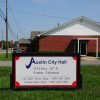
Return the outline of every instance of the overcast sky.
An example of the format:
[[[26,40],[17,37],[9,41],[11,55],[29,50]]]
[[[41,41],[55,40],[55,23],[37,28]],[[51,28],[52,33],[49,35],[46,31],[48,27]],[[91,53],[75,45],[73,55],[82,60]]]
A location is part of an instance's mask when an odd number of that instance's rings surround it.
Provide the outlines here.
[[[44,31],[54,27],[58,25],[56,24],[59,23],[61,24],[69,20],[82,16],[84,16],[94,20],[98,22],[100,22],[100,0],[8,0],[8,15],[9,23],[13,31],[13,33],[9,32],[9,40],[16,40],[18,34],[19,38],[20,38],[24,37],[29,38],[31,31]],[[5,26],[4,22],[0,16],[0,41],[2,38],[2,30],[4,31],[3,33],[3,37],[5,40]],[[3,12],[5,15],[5,1],[7,0],[0,0],[0,10],[1,8]],[[1,11],[0,13],[1,15]]]

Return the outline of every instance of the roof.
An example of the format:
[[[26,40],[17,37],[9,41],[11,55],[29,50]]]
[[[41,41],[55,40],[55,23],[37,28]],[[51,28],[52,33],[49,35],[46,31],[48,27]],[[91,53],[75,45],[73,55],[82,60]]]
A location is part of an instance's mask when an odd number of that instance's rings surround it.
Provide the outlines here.
[[[32,31],[31,34],[30,38],[31,38],[32,41],[36,36],[41,34],[42,33],[44,32],[42,31]]]
[[[100,23],[95,21],[83,16],[76,18],[67,22],[65,22],[65,23],[51,29],[49,29],[49,30],[38,35],[38,36],[42,35],[46,35],[46,34],[61,28],[70,24],[78,21],[83,22],[81,21],[86,21],[95,25],[99,27],[100,27]]]
[[[19,44],[30,44],[30,40],[29,39],[21,38],[23,39],[19,39]]]

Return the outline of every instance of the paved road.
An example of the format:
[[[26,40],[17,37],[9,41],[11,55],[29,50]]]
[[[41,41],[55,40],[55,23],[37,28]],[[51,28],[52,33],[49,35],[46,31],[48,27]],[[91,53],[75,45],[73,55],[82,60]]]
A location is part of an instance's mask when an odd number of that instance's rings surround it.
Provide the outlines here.
[[[81,65],[100,65],[100,60],[95,60],[93,61],[81,61]]]
[[[81,61],[81,65],[100,65],[100,60],[95,60],[97,61]],[[9,66],[7,67],[12,66],[12,62],[10,61],[0,61],[0,67],[2,67]]]
[[[6,53],[6,50],[4,50],[0,49],[0,53]],[[12,53],[12,51],[10,47],[8,50],[8,53]]]
[[[10,61],[0,61],[0,67],[3,67],[8,66],[8,67],[12,66],[12,62]]]

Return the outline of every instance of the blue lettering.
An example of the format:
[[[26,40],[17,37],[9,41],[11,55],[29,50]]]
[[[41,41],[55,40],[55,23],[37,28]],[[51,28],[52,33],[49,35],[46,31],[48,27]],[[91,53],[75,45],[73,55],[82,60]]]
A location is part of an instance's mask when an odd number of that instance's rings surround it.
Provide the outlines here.
[[[35,62],[34,58],[31,58],[31,60],[29,64],[27,65],[26,66],[27,70],[28,69],[31,67],[32,63],[36,63]]]

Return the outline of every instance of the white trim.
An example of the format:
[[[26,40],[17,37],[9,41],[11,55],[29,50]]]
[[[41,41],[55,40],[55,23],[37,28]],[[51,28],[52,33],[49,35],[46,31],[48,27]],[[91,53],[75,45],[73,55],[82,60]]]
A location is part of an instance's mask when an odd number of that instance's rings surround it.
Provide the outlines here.
[[[98,38],[78,38],[78,54],[79,52],[79,44],[80,40],[96,40],[96,58],[98,58]]]
[[[96,53],[97,51],[96,56],[98,59],[98,39],[97,37],[96,49]]]
[[[78,39],[78,47],[77,45],[78,49],[78,50],[77,50],[79,54],[80,50],[79,52],[79,38]]]

